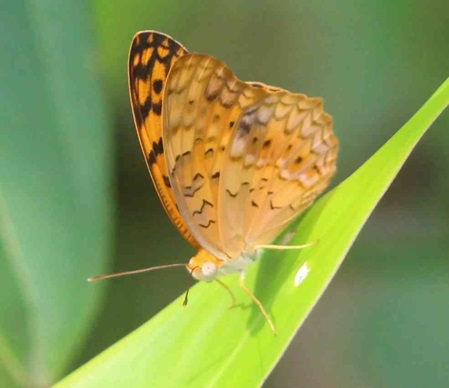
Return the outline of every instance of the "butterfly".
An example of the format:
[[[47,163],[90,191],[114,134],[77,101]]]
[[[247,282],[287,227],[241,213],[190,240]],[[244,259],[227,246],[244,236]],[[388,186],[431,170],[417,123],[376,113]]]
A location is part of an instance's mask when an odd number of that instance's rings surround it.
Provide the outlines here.
[[[311,244],[293,247],[270,245],[283,229],[310,205],[329,184],[336,171],[338,141],[333,131],[332,117],[324,111],[322,98],[314,98],[257,82],[244,82],[238,79],[224,63],[210,55],[188,52],[186,48],[166,34],[153,31],[143,31],[136,34],[131,44],[128,69],[130,97],[135,124],[142,151],[152,179],[166,212],[183,237],[199,252],[185,265],[195,279],[206,281],[216,280],[226,287],[217,277],[240,272],[240,285],[258,305],[275,333],[274,325],[263,306],[245,285],[244,274],[247,267],[256,261],[261,249],[297,249]],[[161,268],[153,268],[99,277],[103,278]]]

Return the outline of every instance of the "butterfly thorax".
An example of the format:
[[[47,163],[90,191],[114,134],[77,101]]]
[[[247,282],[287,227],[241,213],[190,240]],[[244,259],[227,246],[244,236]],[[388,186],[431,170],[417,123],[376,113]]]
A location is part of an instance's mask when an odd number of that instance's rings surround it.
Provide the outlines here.
[[[251,264],[255,262],[257,258],[256,252],[244,252],[238,257],[227,260],[221,260],[216,257],[204,249],[200,249],[196,255],[190,259],[187,268],[195,279],[205,281],[212,281],[218,276],[242,272]]]

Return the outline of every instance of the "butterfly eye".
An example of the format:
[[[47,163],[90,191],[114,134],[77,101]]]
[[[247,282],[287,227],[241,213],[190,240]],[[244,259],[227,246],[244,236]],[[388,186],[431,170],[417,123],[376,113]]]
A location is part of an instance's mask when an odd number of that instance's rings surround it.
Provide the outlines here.
[[[217,271],[217,267],[214,263],[210,262],[205,262],[202,267],[202,272],[205,277],[209,278],[213,278],[215,275]]]

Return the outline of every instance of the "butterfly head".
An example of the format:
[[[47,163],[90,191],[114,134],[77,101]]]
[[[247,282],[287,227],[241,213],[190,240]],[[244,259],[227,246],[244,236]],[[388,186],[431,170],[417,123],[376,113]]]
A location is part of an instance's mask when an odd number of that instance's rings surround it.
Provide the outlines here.
[[[201,248],[196,255],[190,259],[189,263],[187,264],[187,268],[193,277],[198,280],[205,281],[210,281],[214,280],[218,273],[218,271],[223,262],[205,250]]]

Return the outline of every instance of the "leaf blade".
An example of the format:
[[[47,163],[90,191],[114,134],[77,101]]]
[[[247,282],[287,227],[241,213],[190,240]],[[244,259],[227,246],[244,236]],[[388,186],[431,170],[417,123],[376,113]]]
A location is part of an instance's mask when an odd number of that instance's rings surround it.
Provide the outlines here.
[[[181,307],[182,296],[147,323],[89,362],[60,382],[57,387],[92,386],[120,381],[135,386],[145,386],[150,380],[153,386],[181,385],[186,386],[226,386],[237,383],[243,386],[259,386],[274,366],[334,275],[360,230],[414,147],[432,123],[449,104],[449,78],[429,100],[398,133],[357,171],[332,191],[322,198],[301,218],[296,242],[313,241],[320,238],[320,243],[311,249],[299,252],[271,253],[249,272],[248,283],[272,314],[278,329],[278,337],[273,337],[256,306],[247,303],[237,311],[224,312],[228,300],[207,284],[199,284],[193,288],[190,307],[183,311]],[[311,272],[298,288],[294,286],[295,273],[307,261]],[[242,292],[238,291],[238,300],[245,300]],[[226,279],[229,285],[235,278]]]

